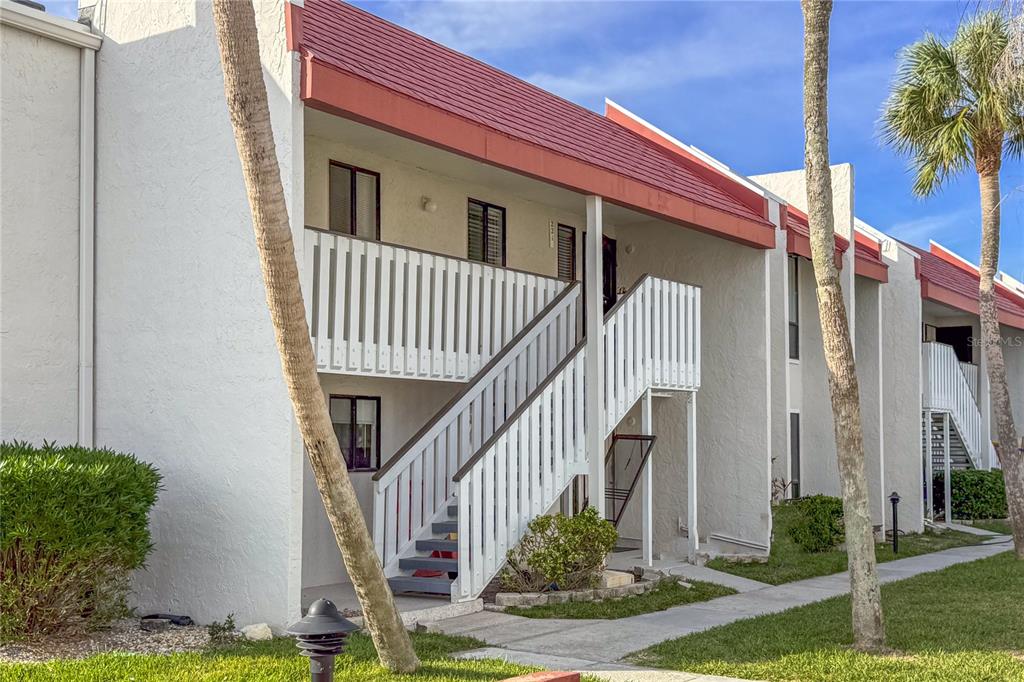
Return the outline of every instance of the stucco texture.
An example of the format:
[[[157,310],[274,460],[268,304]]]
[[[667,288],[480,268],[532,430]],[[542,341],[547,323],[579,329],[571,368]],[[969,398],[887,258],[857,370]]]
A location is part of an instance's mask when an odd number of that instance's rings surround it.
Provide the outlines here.
[[[766,295],[765,253],[672,225],[654,221],[618,227],[619,282],[627,287],[644,273],[702,286],[702,381],[697,396],[697,449],[698,529],[703,540],[713,533],[767,546],[770,535],[770,445],[768,441]],[[685,538],[678,526],[686,521],[686,401],[681,397],[654,400],[653,429],[659,440],[654,461],[654,549],[663,555],[685,554]]]
[[[240,167],[225,103],[219,59],[209,3],[178,0],[148,4],[143,12],[133,3],[104,3],[96,23],[105,40],[98,59],[97,136],[96,442],[133,453],[159,467],[164,487],[151,516],[154,551],[134,581],[134,604],[140,612],[184,613],[204,624],[232,613],[240,626],[265,620],[277,629],[299,616],[302,470],[301,454],[269,319]],[[292,61],[285,51],[282,2],[257,2],[257,22],[273,124],[286,195],[292,197]]]
[[[432,381],[332,375],[321,375],[321,383],[326,398],[332,395],[379,397],[381,401],[381,464],[385,463],[393,457],[401,447],[457,393],[463,389],[465,385]],[[302,580],[304,589],[317,586],[332,585],[349,581],[310,468],[308,464],[304,467]],[[352,472],[351,477],[367,524],[372,530],[373,518],[373,491],[372,472]]]
[[[78,389],[79,161],[79,49],[5,25],[0,30],[0,263],[0,440],[77,442]]]
[[[492,184],[475,183],[445,175],[443,168],[423,169],[335,139],[308,136],[305,143],[305,215],[308,226],[328,229],[329,165],[332,160],[380,173],[380,237],[382,241],[465,258],[468,246],[467,225],[468,199],[472,198],[506,208],[506,266],[549,276],[557,275],[557,252],[550,238],[550,229],[559,223],[577,228],[577,264],[582,262],[583,231],[586,225],[583,198],[579,197],[579,212],[572,212],[531,201]],[[422,200],[426,196],[437,206],[433,214],[422,209]]]

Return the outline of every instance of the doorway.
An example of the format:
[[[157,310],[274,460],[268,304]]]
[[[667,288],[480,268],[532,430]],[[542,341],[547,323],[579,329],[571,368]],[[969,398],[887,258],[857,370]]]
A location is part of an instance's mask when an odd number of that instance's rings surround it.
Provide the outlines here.
[[[602,262],[603,268],[602,287],[603,309],[605,313],[616,303],[618,298],[617,287],[617,240],[603,235],[602,244]],[[586,281],[586,260],[584,256],[583,280]],[[583,235],[584,250],[586,247],[586,231]],[[586,291],[584,287],[584,296]]]

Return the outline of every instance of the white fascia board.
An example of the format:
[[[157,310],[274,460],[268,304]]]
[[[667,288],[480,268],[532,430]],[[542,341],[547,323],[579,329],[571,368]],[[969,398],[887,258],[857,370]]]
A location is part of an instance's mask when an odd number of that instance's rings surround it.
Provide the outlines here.
[[[79,23],[51,15],[45,12],[16,3],[11,0],[0,0],[0,24],[7,25],[80,48],[98,50],[102,43],[102,38],[94,34],[85,26]]]
[[[663,138],[684,151],[693,155],[704,161],[731,179],[766,198],[776,202],[781,205],[789,205],[786,201],[755,182],[735,171],[709,154],[692,145],[688,145],[608,98],[605,98],[605,103]]]
[[[854,218],[854,225],[855,232],[860,232],[878,241],[882,248],[882,254],[897,262],[899,253],[903,253],[916,260],[920,258],[919,254],[906,246],[898,240],[877,229],[858,218]]]

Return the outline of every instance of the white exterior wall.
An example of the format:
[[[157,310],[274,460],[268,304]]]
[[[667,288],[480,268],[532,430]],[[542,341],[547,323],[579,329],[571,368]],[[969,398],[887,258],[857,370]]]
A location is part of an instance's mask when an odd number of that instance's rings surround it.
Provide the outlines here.
[[[497,187],[450,177],[435,169],[428,170],[335,140],[309,136],[306,141],[305,188],[305,214],[307,226],[329,228],[329,165],[332,160],[380,173],[380,237],[382,241],[463,258],[467,257],[468,243],[467,221],[468,199],[473,198],[506,208],[506,266],[552,277],[557,275],[557,249],[550,239],[550,229],[560,223],[577,229],[577,266],[582,270],[583,234],[586,225],[583,197],[579,197],[579,212],[574,212],[524,199],[513,192]],[[422,197],[429,197],[438,206],[434,213],[423,211]],[[606,226],[604,233],[614,237],[614,231]]]
[[[855,281],[856,327],[856,370],[859,387],[865,461],[865,470],[868,486],[870,512],[873,524],[881,526],[887,515],[886,511],[888,492],[884,490],[884,460],[881,415],[883,400],[881,384],[880,363],[892,360],[881,355],[879,342],[880,326],[880,289],[888,286],[868,278],[857,276]],[[912,394],[904,398],[913,398]]]
[[[150,518],[155,550],[135,579],[135,604],[140,612],[187,613],[203,624],[234,613],[239,626],[263,620],[278,628],[300,615],[302,452],[282,378],[253,239],[250,214],[226,106],[210,7],[206,1],[177,0],[145,5],[110,0],[96,11],[96,28],[106,37],[98,62],[96,423],[97,443],[132,452],[161,469],[164,488]],[[294,56],[286,52],[282,3],[257,2],[257,21],[278,156],[293,219],[301,227],[301,176],[293,159],[302,152],[292,95],[297,69]]]
[[[381,398],[380,444],[382,465],[392,458],[403,445],[457,393],[465,387],[461,384],[431,381],[332,375],[321,375],[321,383],[326,399],[333,395],[354,395]],[[338,548],[308,463],[304,467],[302,583],[304,589],[349,582]],[[373,527],[373,491],[372,472],[352,472],[350,476],[369,528]]]
[[[1019,436],[1024,434],[1024,331],[1003,324],[1001,328],[1001,333],[1004,340],[1003,351],[1012,408],[1017,432]]]
[[[786,232],[779,229],[776,233],[776,247],[769,252],[771,284],[771,364],[772,395],[771,400],[772,439],[771,448],[773,479],[780,479],[787,482],[791,481],[790,468],[789,429],[790,394],[796,389],[790,383],[788,353],[788,291],[789,261],[786,249]]]
[[[886,527],[891,528],[891,507],[887,502],[889,494],[896,492],[900,495],[899,524],[901,529],[908,532],[923,531],[924,505],[922,489],[923,481],[921,387],[921,310],[920,283],[915,276],[915,259],[909,250],[891,243],[882,250],[888,266],[888,283],[881,287],[882,304],[883,392],[882,424],[884,443],[884,482],[883,499]]]
[[[51,441],[74,444],[78,437],[78,345],[80,48],[4,24],[0,29],[0,289],[0,440]]]
[[[702,551],[713,549],[751,553],[756,549],[719,542],[705,545],[712,533],[767,547],[770,540],[770,451],[767,398],[768,340],[766,326],[766,253],[659,221],[618,227],[618,254],[619,282],[627,286],[644,273],[702,286],[702,381],[697,396],[697,479],[699,522]],[[658,440],[653,460],[654,542],[656,553],[672,556],[686,556],[686,537],[678,527],[686,524],[686,402],[683,396],[654,400],[652,429]]]

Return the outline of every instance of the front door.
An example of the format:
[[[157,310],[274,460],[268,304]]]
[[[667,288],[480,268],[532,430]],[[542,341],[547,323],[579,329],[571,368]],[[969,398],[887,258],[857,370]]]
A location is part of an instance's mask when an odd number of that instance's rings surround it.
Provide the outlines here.
[[[616,240],[603,235],[602,248],[603,274],[602,285],[603,309],[605,313],[616,303],[618,295],[617,290],[617,251]],[[586,257],[583,261],[583,280],[586,281]],[[584,248],[586,243],[586,232],[583,232]],[[586,291],[584,287],[584,296]]]

